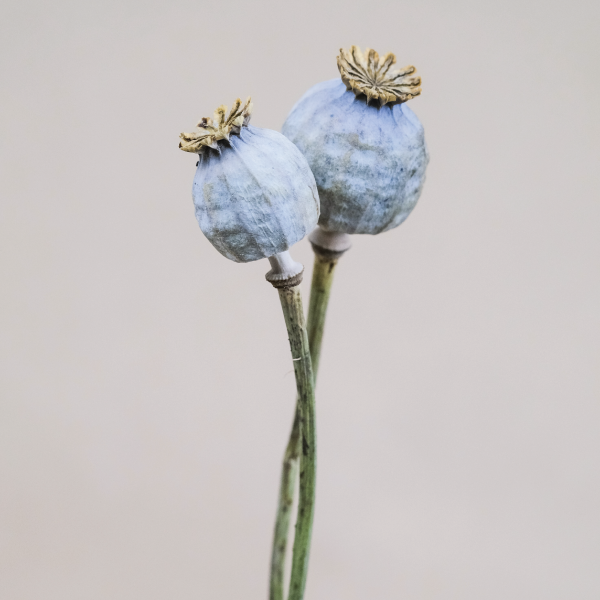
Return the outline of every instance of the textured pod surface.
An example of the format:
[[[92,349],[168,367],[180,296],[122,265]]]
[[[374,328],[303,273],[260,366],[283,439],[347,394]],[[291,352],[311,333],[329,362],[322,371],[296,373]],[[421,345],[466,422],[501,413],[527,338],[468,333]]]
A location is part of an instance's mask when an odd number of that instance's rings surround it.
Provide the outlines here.
[[[219,151],[209,150],[200,155],[193,187],[193,196],[198,223],[204,234],[222,255],[237,262],[247,262],[269,257],[287,250],[315,227],[319,216],[319,198],[314,177],[305,158],[287,138],[275,131],[248,126],[243,128],[240,135],[231,136],[228,143],[219,143]]]
[[[293,108],[284,125],[282,131],[300,150],[307,159],[316,179],[321,203],[321,216],[318,224],[325,230],[352,233],[376,234],[397,227],[406,219],[416,204],[423,186],[426,167],[429,159],[422,126],[413,111],[404,104],[377,106],[369,104],[347,88],[340,78],[318,84],[309,90]]]

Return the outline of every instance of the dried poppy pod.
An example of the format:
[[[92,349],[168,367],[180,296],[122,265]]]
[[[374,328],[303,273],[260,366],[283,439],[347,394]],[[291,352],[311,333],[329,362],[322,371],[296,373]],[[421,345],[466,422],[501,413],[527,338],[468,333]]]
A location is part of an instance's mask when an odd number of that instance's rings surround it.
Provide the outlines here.
[[[319,216],[319,198],[314,177],[305,158],[293,143],[278,132],[249,126],[252,105],[249,98],[244,104],[238,99],[227,116],[227,107],[221,106],[216,110],[212,119],[203,117],[194,132],[181,134],[180,149],[200,155],[193,185],[193,196],[198,222],[203,233],[221,254],[235,262],[247,262],[275,256],[285,252],[315,227]],[[284,269],[287,277],[289,269]]]
[[[202,118],[194,132],[181,134],[180,149],[199,155],[193,189],[196,216],[202,231],[220,253],[237,262],[248,262],[268,257],[271,267],[265,278],[278,290],[288,334],[297,390],[296,431],[303,444],[295,450],[295,462],[299,471],[299,496],[290,582],[289,600],[302,600],[306,580],[315,501],[316,469],[316,429],[314,379],[309,343],[299,285],[302,279],[303,267],[292,259],[287,249],[316,227],[319,215],[319,197],[314,177],[305,158],[294,144],[281,134],[274,131],[249,126],[252,105],[249,98],[244,105],[238,99],[227,116],[226,106],[219,107],[212,118]],[[284,541],[278,538],[278,547],[285,558],[288,527],[282,527],[285,531]],[[280,500],[289,516],[291,507],[284,490]]]
[[[314,85],[294,106],[281,131],[305,154],[316,180],[321,200],[320,228],[328,232],[376,234],[397,227],[408,217],[420,195],[429,158],[422,126],[415,114],[404,103],[421,93],[420,80],[412,66],[397,70],[392,69],[396,59],[391,53],[381,57],[371,48],[363,55],[358,47],[352,46],[350,51],[341,50],[337,60],[341,78]]]

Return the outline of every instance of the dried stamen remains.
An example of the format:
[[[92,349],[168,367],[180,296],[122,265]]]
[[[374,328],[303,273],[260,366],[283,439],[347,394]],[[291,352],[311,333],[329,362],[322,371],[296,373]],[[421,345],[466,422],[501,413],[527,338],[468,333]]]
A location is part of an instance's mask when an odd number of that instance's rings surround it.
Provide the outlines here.
[[[415,66],[408,66],[398,70],[390,70],[397,60],[393,53],[389,53],[380,58],[375,50],[367,48],[365,56],[357,46],[353,46],[348,50],[340,49],[340,54],[337,58],[338,67],[343,81],[348,89],[353,91],[357,96],[363,94],[367,97],[367,103],[371,100],[378,100],[382,106],[389,102],[398,103],[406,102],[421,93],[421,80],[419,76],[412,76],[416,71]]]
[[[251,99],[249,96],[243,106],[241,100],[237,99],[226,118],[227,108],[224,104],[216,109],[211,120],[209,116],[201,119],[198,123],[195,131],[188,133],[180,133],[180,139],[179,148],[186,152],[201,153],[208,147],[218,150],[218,142],[222,140],[228,140],[231,134],[239,135],[242,127],[247,127],[251,117],[252,107]]]

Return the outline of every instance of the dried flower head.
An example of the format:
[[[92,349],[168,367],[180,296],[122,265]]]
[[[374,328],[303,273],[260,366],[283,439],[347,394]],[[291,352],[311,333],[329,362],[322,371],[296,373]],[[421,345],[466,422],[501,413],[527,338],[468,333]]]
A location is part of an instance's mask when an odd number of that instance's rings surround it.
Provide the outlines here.
[[[371,99],[378,100],[382,106],[389,102],[398,103],[406,102],[421,93],[421,80],[419,76],[411,76],[416,70],[414,66],[408,66],[398,70],[389,70],[396,61],[394,53],[389,53],[380,58],[375,50],[367,48],[365,56],[357,46],[353,46],[348,50],[340,49],[340,55],[336,58],[341,77],[348,90],[352,90],[356,95],[365,94],[368,103]]]
[[[228,141],[231,134],[239,135],[242,127],[247,127],[251,118],[252,106],[251,99],[249,96],[243,106],[241,100],[237,99],[226,118],[227,108],[224,104],[215,109],[212,119],[208,117],[202,118],[197,124],[197,130],[189,133],[180,133],[180,139],[179,148],[186,152],[201,153],[208,147],[219,150],[217,142],[224,139]]]

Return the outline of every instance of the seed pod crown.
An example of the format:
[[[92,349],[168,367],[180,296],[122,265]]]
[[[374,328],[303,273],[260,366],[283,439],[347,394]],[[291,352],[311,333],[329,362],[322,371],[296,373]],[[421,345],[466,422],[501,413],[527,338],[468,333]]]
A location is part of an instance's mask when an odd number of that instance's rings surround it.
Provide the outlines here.
[[[227,117],[227,106],[221,105],[214,111],[213,118],[205,117],[198,122],[195,131],[188,133],[181,133],[179,147],[183,151],[201,154],[208,148],[219,150],[218,142],[222,140],[229,140],[231,134],[240,135],[242,127],[247,127],[249,123],[253,106],[249,96],[243,106],[241,101],[238,97]]]
[[[350,50],[340,49],[340,55],[336,58],[341,77],[348,90],[352,90],[357,96],[364,94],[367,98],[367,103],[371,100],[379,101],[381,107],[387,103],[404,103],[421,93],[421,80],[419,76],[412,76],[416,71],[415,66],[407,66],[398,70],[391,70],[397,59],[393,53],[389,53],[382,57],[374,50],[367,48],[364,56],[358,46],[351,46]]]

